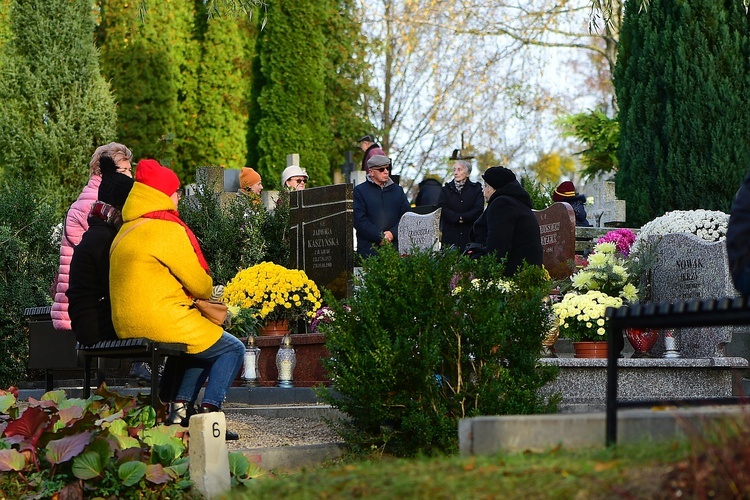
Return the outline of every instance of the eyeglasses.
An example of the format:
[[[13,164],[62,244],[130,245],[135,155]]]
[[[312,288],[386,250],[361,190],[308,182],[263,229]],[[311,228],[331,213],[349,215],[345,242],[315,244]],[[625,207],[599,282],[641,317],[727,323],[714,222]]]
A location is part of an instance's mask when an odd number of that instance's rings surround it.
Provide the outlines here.
[[[382,172],[388,170],[388,171],[392,168],[389,166],[385,166],[381,167],[371,167],[370,170],[374,170],[380,172]]]
[[[299,184],[306,184],[307,180],[306,178],[293,178],[290,180],[295,181]]]

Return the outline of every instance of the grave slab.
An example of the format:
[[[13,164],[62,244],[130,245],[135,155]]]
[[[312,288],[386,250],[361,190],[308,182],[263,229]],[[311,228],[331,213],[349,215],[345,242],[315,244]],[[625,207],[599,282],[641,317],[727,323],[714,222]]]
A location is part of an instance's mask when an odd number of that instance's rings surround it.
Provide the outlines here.
[[[439,208],[427,214],[421,214],[413,212],[406,212],[401,218],[399,223],[398,236],[399,254],[403,255],[411,253],[415,250],[420,250],[425,251],[438,249],[440,245],[440,231],[439,227],[441,214],[441,209]]]
[[[574,263],[575,253],[575,214],[571,206],[566,203],[556,203],[543,210],[534,212],[540,227],[540,234],[543,252],[543,264],[553,279],[563,279],[572,275],[575,269]]]

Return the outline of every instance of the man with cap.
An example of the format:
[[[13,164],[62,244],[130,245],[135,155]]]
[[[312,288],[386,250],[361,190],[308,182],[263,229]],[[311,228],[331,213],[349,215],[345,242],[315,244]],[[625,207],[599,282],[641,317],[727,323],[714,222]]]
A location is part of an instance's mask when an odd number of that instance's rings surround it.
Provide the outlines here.
[[[164,381],[169,384],[175,374],[181,382],[177,391],[166,396],[172,403],[168,423],[185,425],[207,376],[208,380],[199,412],[220,411],[228,391],[242,364],[245,349],[242,342],[203,316],[193,305],[193,299],[210,299],[215,291],[209,268],[196,237],[187,225],[180,219],[178,209],[180,181],[174,172],[151,159],[143,159],[137,165],[135,183],[122,210],[124,224],[112,245],[110,263],[110,289],[113,322],[119,338],[144,337],[155,341],[187,344],[187,353],[178,360],[170,356],[164,371],[161,395],[165,394]]]
[[[252,168],[247,167],[243,167],[239,175],[240,193],[249,194],[251,193],[259,196],[263,189],[260,174]]]
[[[357,185],[354,189],[354,225],[357,235],[357,253],[364,258],[374,254],[376,248],[388,243],[397,245],[398,225],[402,215],[410,208],[404,190],[390,178],[391,160],[383,155],[373,155],[368,162],[368,172],[366,181]]]
[[[363,136],[357,141],[361,149],[364,153],[362,163],[362,170],[368,173],[368,163],[369,159],[376,155],[386,156],[386,155],[382,148],[376,142],[373,136],[368,134]]]
[[[587,215],[585,209],[586,197],[582,194],[577,194],[574,185],[571,181],[564,181],[555,189],[552,195],[553,202],[565,202],[571,205],[575,214],[575,225],[581,227],[590,227],[591,225],[587,219]]]
[[[282,186],[284,186],[291,191],[300,190],[304,190],[309,177],[305,170],[297,165],[291,165],[282,172],[281,179]]]
[[[77,341],[83,345],[90,346],[102,340],[113,340],[117,338],[112,321],[109,288],[109,254],[110,246],[122,224],[121,210],[133,185],[133,180],[129,169],[121,173],[111,156],[102,155],[99,160],[101,175],[97,200],[92,206],[88,219],[88,228],[74,250],[69,270],[69,286],[66,292],[68,299],[68,312]]]
[[[505,259],[504,275],[509,278],[519,269],[524,261],[532,265],[542,265],[543,253],[538,222],[532,210],[532,204],[530,196],[523,188],[512,171],[502,166],[496,166],[486,170],[482,176],[485,182],[484,195],[488,205],[474,225],[471,234],[471,241],[483,245],[485,252],[494,254],[498,260]]]

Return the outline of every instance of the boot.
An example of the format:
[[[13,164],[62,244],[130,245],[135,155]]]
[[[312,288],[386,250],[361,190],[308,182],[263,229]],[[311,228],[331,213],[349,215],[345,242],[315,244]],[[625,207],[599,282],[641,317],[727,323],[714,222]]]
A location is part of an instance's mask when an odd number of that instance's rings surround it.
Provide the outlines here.
[[[178,424],[184,427],[188,427],[190,417],[196,413],[193,407],[187,402],[172,402],[170,405],[170,411],[168,416],[165,421],[165,425],[174,425]]]

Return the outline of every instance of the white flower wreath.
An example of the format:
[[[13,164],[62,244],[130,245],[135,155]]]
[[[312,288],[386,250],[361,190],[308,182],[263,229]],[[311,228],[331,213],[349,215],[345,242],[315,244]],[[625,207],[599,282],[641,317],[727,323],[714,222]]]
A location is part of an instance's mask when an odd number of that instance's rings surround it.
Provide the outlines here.
[[[641,229],[630,251],[631,255],[637,253],[650,236],[661,236],[674,233],[683,233],[692,234],[706,241],[711,242],[725,240],[730,215],[720,211],[698,209],[689,211],[672,211],[645,224]]]

